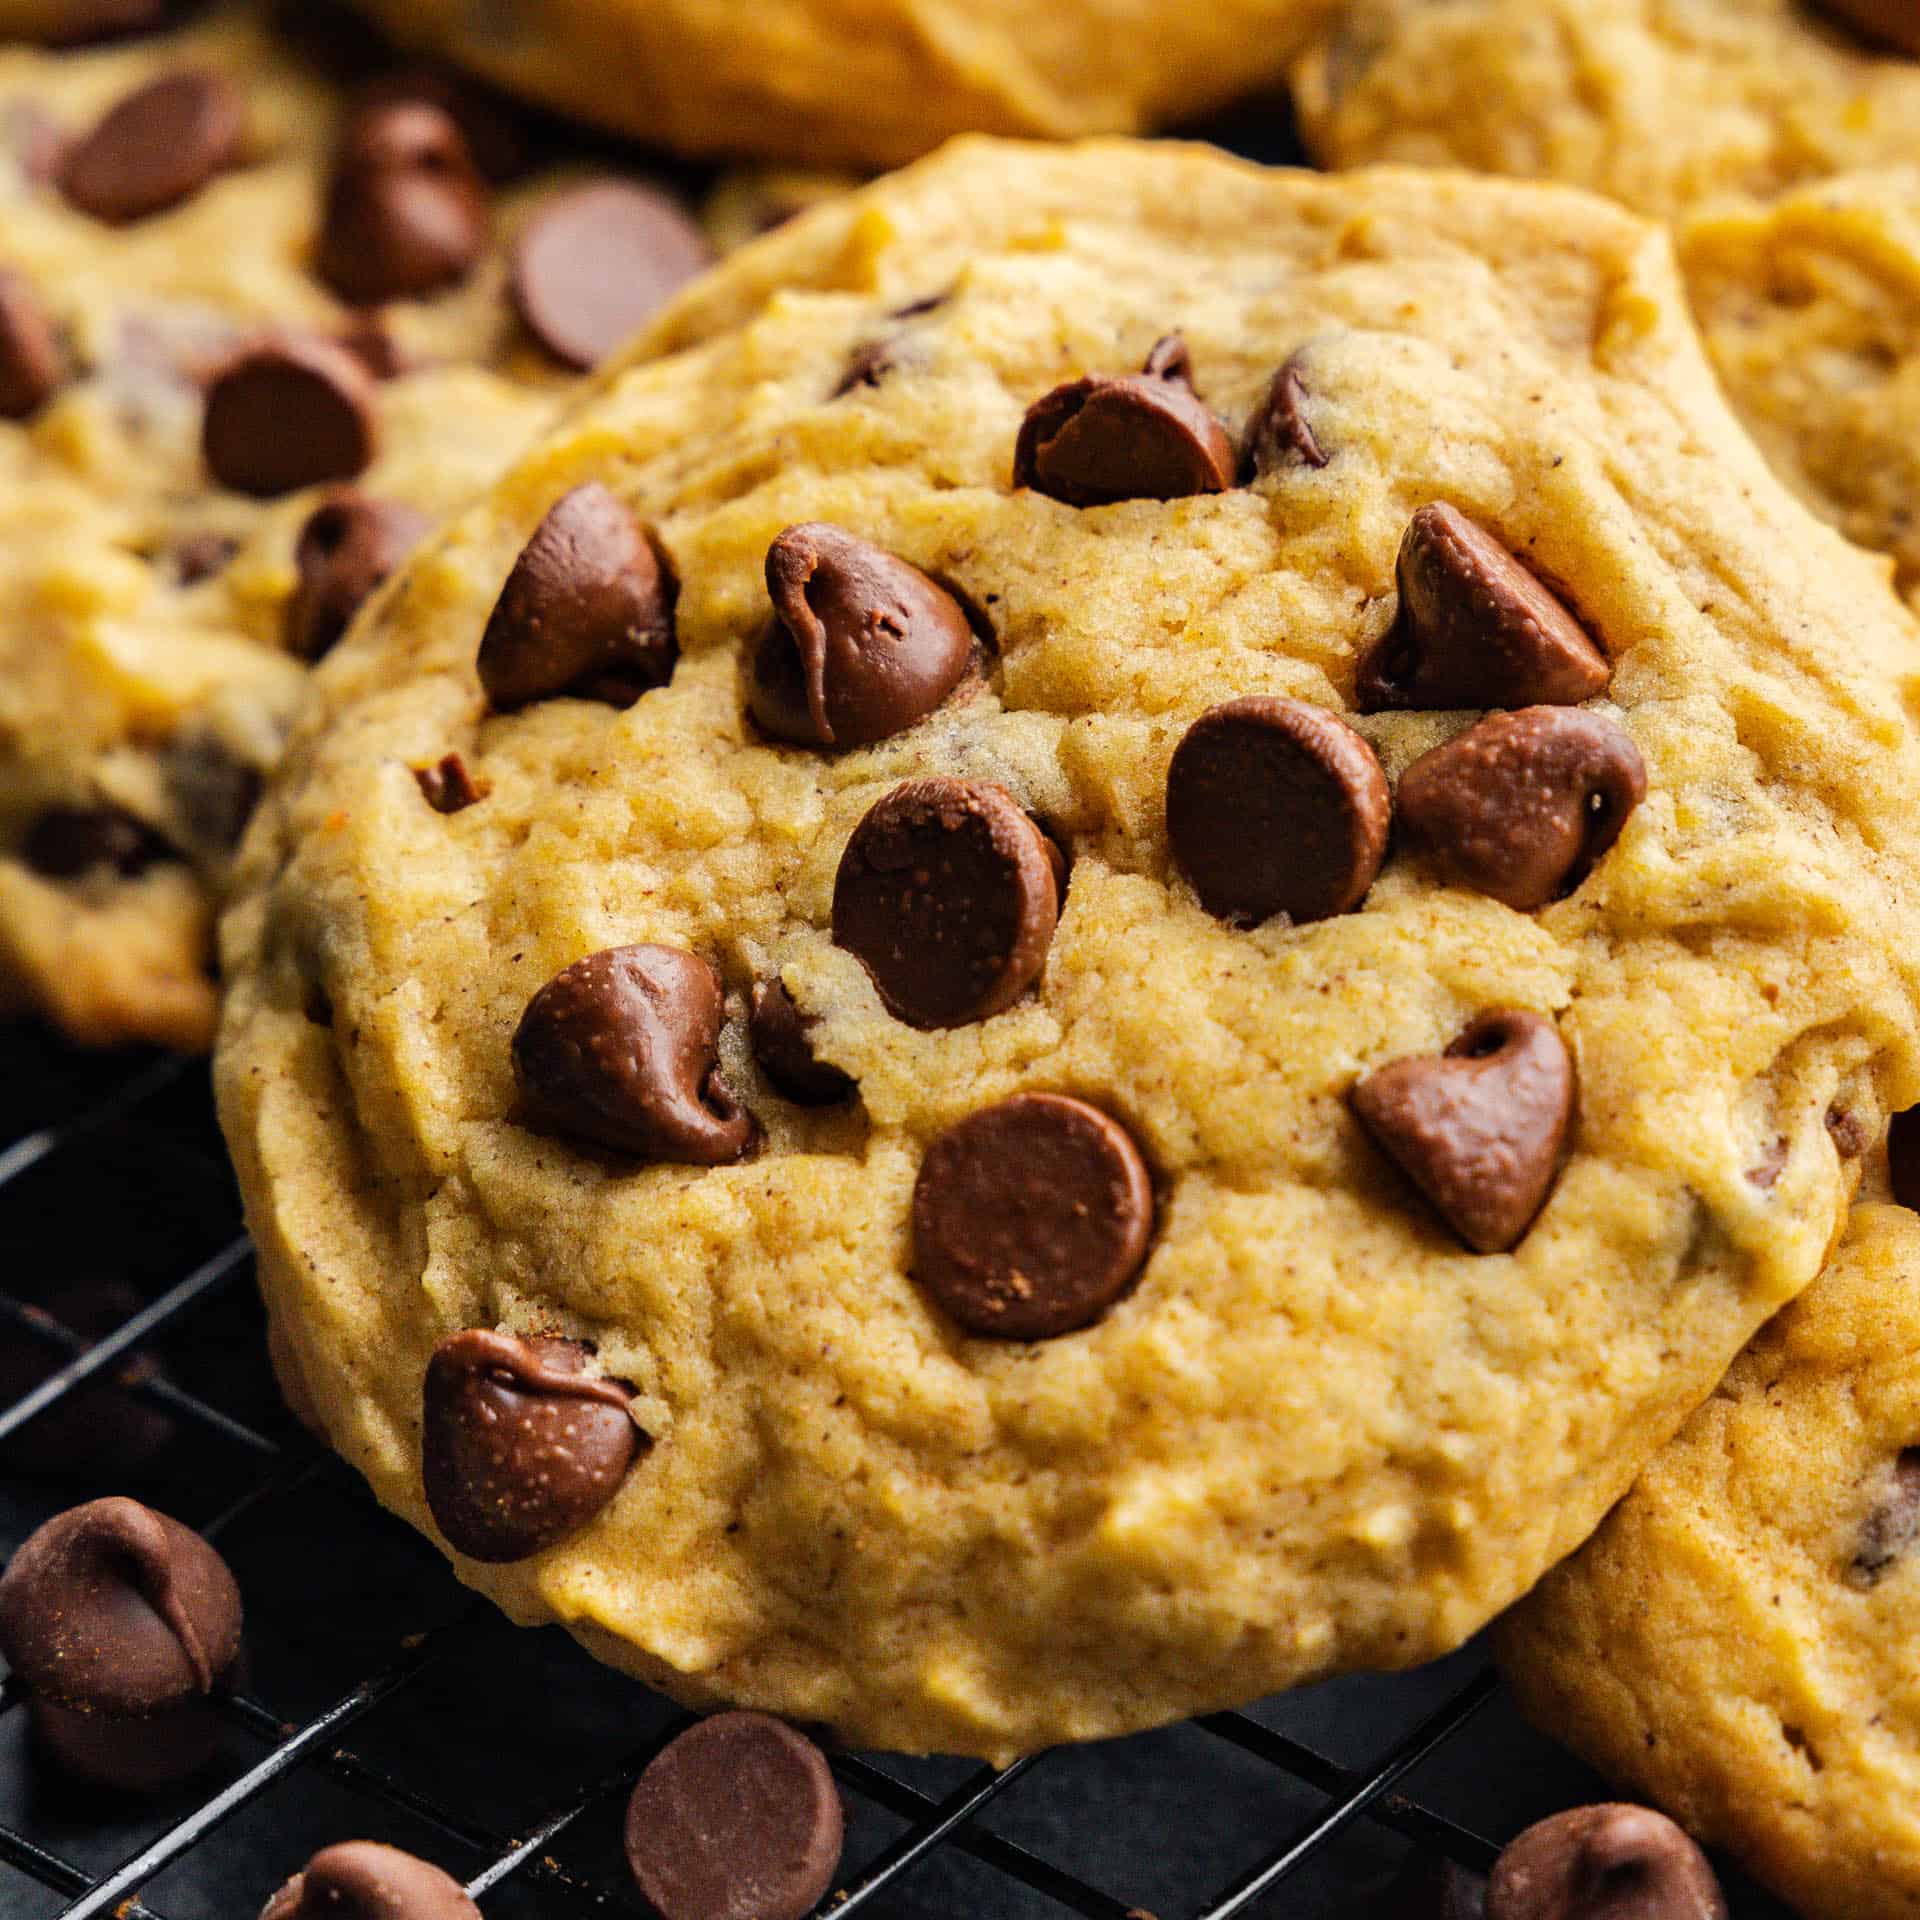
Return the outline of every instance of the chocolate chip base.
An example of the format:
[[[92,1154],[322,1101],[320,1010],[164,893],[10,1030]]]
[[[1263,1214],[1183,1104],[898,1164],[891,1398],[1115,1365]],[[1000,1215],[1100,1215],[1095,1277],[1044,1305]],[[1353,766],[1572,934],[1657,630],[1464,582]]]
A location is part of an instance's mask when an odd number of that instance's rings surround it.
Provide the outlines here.
[[[436,517],[464,502],[548,421],[575,373],[705,261],[709,249],[687,213],[643,182],[593,179],[476,90],[367,58],[328,66],[262,24],[263,8],[206,12],[193,27],[75,49],[0,50],[0,999],[36,1009],[82,1040],[208,1045],[214,1016],[210,920],[229,862],[306,673]],[[627,270],[599,288],[579,284],[581,194],[595,232]],[[658,257],[652,281],[632,272],[635,250]]]
[[[1275,174],[1174,145],[1036,149],[979,142],[812,213],[702,281],[334,650],[244,858],[217,1075],[282,1357],[339,1449],[517,1620],[562,1620],[596,1652],[689,1701],[763,1707],[875,1744],[995,1755],[1147,1725],[1349,1668],[1407,1665],[1454,1647],[1579,1543],[1760,1326],[1818,1271],[1885,1110],[1919,1095],[1920,751],[1897,688],[1918,634],[1875,564],[1817,523],[1770,478],[1715,392],[1660,233],[1597,200],[1452,176]],[[415,775],[453,756],[481,797],[445,812]],[[1402,778],[1418,795],[1418,833],[1393,825]]]
[[[1581,1554],[1550,1576],[1501,1629],[1500,1656],[1528,1714],[1625,1786],[1658,1801],[1708,1844],[1724,1849],[1803,1912],[1829,1920],[1882,1920],[1920,1910],[1920,1842],[1912,1812],[1920,1786],[1920,1684],[1911,1654],[1920,1620],[1920,1390],[1912,1358],[1920,1337],[1920,1219],[1901,1205],[1861,1204],[1830,1267],[1798,1303],[1769,1326]]]

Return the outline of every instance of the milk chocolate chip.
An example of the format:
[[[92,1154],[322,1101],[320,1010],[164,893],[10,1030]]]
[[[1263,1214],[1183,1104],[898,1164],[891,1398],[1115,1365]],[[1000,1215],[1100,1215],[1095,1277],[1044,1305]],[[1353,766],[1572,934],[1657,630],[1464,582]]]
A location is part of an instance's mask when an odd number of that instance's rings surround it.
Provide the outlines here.
[[[162,76],[123,98],[66,154],[61,171],[61,187],[70,203],[96,219],[116,224],[129,223],[181,204],[238,159],[245,132],[245,104],[231,80],[212,70],[186,69]]]
[[[1247,427],[1245,463],[1256,478],[1292,465],[1303,465],[1317,470],[1326,467],[1329,458],[1308,420],[1305,409],[1309,395],[1298,354],[1279,369]]]
[[[1899,1455],[1862,1523],[1857,1550],[1849,1568],[1850,1583],[1864,1588],[1877,1584],[1910,1549],[1920,1533],[1920,1448],[1909,1448]]]
[[[21,421],[36,412],[60,385],[64,374],[63,358],[51,324],[30,280],[12,268],[0,268],[0,417]]]
[[[159,834],[127,812],[108,806],[87,807],[55,806],[40,814],[26,833],[21,852],[28,866],[45,878],[68,880],[98,868],[109,869],[123,878],[135,877],[153,865],[180,856]]]
[[[754,986],[749,1031],[755,1058],[774,1088],[795,1104],[812,1107],[836,1104],[851,1095],[856,1084],[844,1071],[817,1058],[809,1033],[815,1022],[802,1014],[783,983],[776,978]]]
[[[458,1882],[440,1869],[389,1846],[368,1842],[350,1842],[328,1847],[317,1854],[269,1900],[259,1920],[480,1920],[479,1911]]]
[[[209,383],[202,437],[206,465],[221,485],[255,497],[274,497],[317,484],[354,478],[372,462],[378,447],[377,385],[362,360],[346,346],[318,336],[287,335],[253,342],[228,359]]]
[[[352,488],[338,488],[320,503],[304,524],[296,540],[294,559],[298,584],[285,609],[286,648],[304,661],[319,660],[340,640],[361,605],[381,586],[428,530],[428,517],[405,504],[377,499]]]
[[[1605,691],[1612,673],[1608,661],[1563,603],[1496,539],[1450,505],[1435,503],[1416,512],[1402,542],[1397,567],[1400,602],[1395,626],[1360,663],[1356,691],[1360,710],[1492,708],[1578,704]]]
[[[1717,1880],[1701,1851],[1675,1823],[1649,1808],[1620,1804],[1605,1804],[1572,1810],[1531,1826],[1502,1853],[1491,1874],[1486,1908],[1487,1920],[1726,1920],[1727,1907]]]
[[[512,1056],[527,1122],[536,1128],[643,1158],[712,1166],[739,1160],[755,1141],[756,1124],[722,1079],[717,1048],[725,1011],[720,978],[705,960],[675,947],[641,944],[600,951],[565,968],[530,1000],[513,1039]]]
[[[586,1372],[587,1348],[563,1339],[526,1340],[490,1329],[470,1329],[445,1337],[434,1349],[424,1383],[422,1450],[423,1485],[435,1522],[455,1550],[482,1563],[505,1563],[529,1557],[570,1536],[591,1521],[614,1497],[646,1442],[630,1413],[630,1389]]]
[[[1399,1060],[1364,1077],[1350,1095],[1354,1111],[1378,1146],[1401,1168],[1466,1244],[1482,1254],[1509,1250],[1524,1237],[1553,1185],[1574,1108],[1574,1076],[1571,1058],[1552,1021],[1534,1011],[1507,1009],[1482,1014],[1440,1055]]]
[[[459,812],[483,798],[488,789],[468,768],[462,756],[456,752],[450,752],[431,765],[415,768],[414,775],[423,797],[436,812],[447,815]]]
[[[913,565],[830,524],[809,523],[789,527],[771,544],[764,571],[775,614],[758,644],[749,687],[749,709],[762,730],[778,739],[824,748],[865,746],[905,730],[936,709],[968,671],[975,643],[971,625],[956,599]]]

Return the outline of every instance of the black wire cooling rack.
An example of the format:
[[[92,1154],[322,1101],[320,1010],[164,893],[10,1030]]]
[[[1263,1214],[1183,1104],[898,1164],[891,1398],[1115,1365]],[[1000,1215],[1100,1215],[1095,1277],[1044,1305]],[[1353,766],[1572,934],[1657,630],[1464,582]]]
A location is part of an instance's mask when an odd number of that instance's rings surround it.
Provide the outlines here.
[[[630,1782],[686,1716],[591,1661],[555,1630],[518,1631],[458,1587],[432,1550],[387,1515],[285,1415],[271,1386],[246,1241],[197,1062],[80,1056],[25,1028],[0,1034],[0,1342],[38,1342],[58,1370],[0,1411],[0,1551],[59,1508],[107,1492],[129,1492],[204,1529],[233,1563],[248,1605],[248,1680],[227,1702],[233,1749],[209,1777],[157,1804],[78,1792],[35,1768],[17,1688],[0,1680],[0,1915],[251,1920],[268,1893],[320,1845],[350,1837],[387,1839],[446,1866],[495,1917],[644,1913],[619,1860],[618,1823]],[[1598,1785],[1518,1725],[1477,1649],[1415,1676],[1343,1682],[1125,1742],[1040,1756],[1008,1768],[834,1753],[850,1821],[841,1877],[824,1911],[896,1920],[1073,1913],[1095,1920],[1366,1916],[1411,1844],[1484,1870],[1504,1838],[1547,1811],[1598,1795]],[[128,1381],[173,1435],[131,1484],[48,1483],[12,1470],[17,1435],[85,1385]],[[39,1310],[63,1285],[109,1278],[145,1301],[91,1346]],[[1741,1920],[1781,1915],[1770,1902],[1739,1894]]]

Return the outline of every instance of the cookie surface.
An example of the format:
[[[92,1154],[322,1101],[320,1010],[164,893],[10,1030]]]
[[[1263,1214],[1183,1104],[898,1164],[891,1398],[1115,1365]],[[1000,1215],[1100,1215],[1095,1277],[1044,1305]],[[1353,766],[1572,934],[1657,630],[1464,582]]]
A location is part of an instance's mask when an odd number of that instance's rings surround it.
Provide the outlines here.
[[[1838,1105],[1870,1133],[1915,1090],[1913,734],[1901,708],[1917,636],[1875,562],[1814,521],[1773,481],[1714,391],[1662,235],[1615,208],[1567,192],[1402,172],[1320,180],[1171,145],[1035,149],[975,141],[810,215],[701,282],[396,588],[332,657],[244,853],[217,1076],[284,1366],[383,1501],[462,1540],[461,1577],[676,1695],[791,1713],[876,1744],[997,1754],[1144,1725],[1351,1667],[1407,1665],[1455,1645],[1580,1541],[1756,1329],[1818,1271],[1855,1181],[1825,1121]],[[1475,848],[1541,857],[1569,837],[1523,908],[1483,891]],[[487,781],[487,797],[443,816],[412,771],[453,751]],[[1526,768],[1553,801],[1522,819],[1498,796]],[[1427,757],[1417,839],[1389,787]],[[991,639],[972,663],[952,652],[951,608]],[[642,1444],[607,1421],[626,1393]]]
[[[1058,137],[1142,130],[1206,111],[1277,80],[1332,7],[1332,0],[1225,0],[1200,8],[1133,0],[1059,0],[1040,11],[1020,0],[925,5],[912,0],[770,0],[747,9],[682,0],[362,0],[396,37],[451,57],[527,96],[680,153],[774,158],[812,166],[886,167],[913,159],[962,131]]]
[[[1501,1660],[1529,1716],[1619,1782],[1658,1801],[1708,1844],[1723,1847],[1800,1909],[1836,1920],[1879,1920],[1920,1911],[1920,1690],[1912,1656],[1920,1621],[1920,1394],[1912,1359],[1920,1340],[1920,1220],[1901,1206],[1860,1205],[1831,1266],[1798,1302],[1770,1325],[1579,1555],[1552,1574],[1500,1629]]]
[[[524,330],[509,292],[509,257],[518,241],[581,177],[555,161],[496,186],[478,176],[476,150],[409,76],[385,118],[367,104],[378,67],[334,71],[265,27],[259,9],[223,9],[188,29],[76,51],[0,50],[0,606],[0,996],[36,1009],[82,1040],[209,1044],[212,901],[313,654],[432,518],[462,503],[548,420],[573,374]],[[371,504],[311,550],[300,535],[335,482]],[[362,128],[367,185],[332,214],[350,126]],[[224,379],[245,346],[280,341],[248,380]],[[323,604],[302,615],[295,603],[313,566]],[[510,142],[520,137],[489,103],[486,127]]]

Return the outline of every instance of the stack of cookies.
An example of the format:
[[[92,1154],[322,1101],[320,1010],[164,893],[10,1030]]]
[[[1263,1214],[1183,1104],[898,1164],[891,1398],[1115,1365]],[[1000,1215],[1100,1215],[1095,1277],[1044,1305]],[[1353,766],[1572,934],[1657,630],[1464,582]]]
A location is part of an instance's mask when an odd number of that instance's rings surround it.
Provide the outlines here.
[[[0,397],[10,474],[0,521],[0,959],[15,995],[84,1039],[206,1040],[259,1254],[278,1374],[293,1406],[483,1594],[717,1718],[640,1784],[628,1851],[666,1920],[731,1914],[742,1862],[698,1844],[702,1795],[769,1781],[780,1893],[751,1911],[799,1918],[829,1885],[840,1834],[802,1720],[860,1744],[1007,1758],[1453,1650],[1490,1621],[1530,1714],[1820,1920],[1919,1912],[1920,1373],[1920,1144],[1898,1123],[1920,1088],[1920,18],[1898,0],[1255,0],[1182,8],[969,5],[376,4],[406,58],[236,4],[179,27],[153,7],[0,7],[21,31],[147,33],[0,57]],[[1649,1807],[1603,1806],[1530,1830],[1484,1886],[1448,1872],[1407,1883],[1411,1920],[1710,1920],[1725,1903],[1694,1840]],[[1132,134],[1291,73],[1316,173],[1263,169],[1196,143],[943,137]],[[631,160],[461,75],[700,161],[746,156],[807,172],[721,183],[706,232]],[[81,1554],[148,1522],[90,1517],[0,1583],[0,1646],[23,1672]],[[276,1895],[275,1920],[332,1911],[396,1874],[423,1916],[464,1897],[348,1846]],[[821,170],[913,164],[840,193]]]

